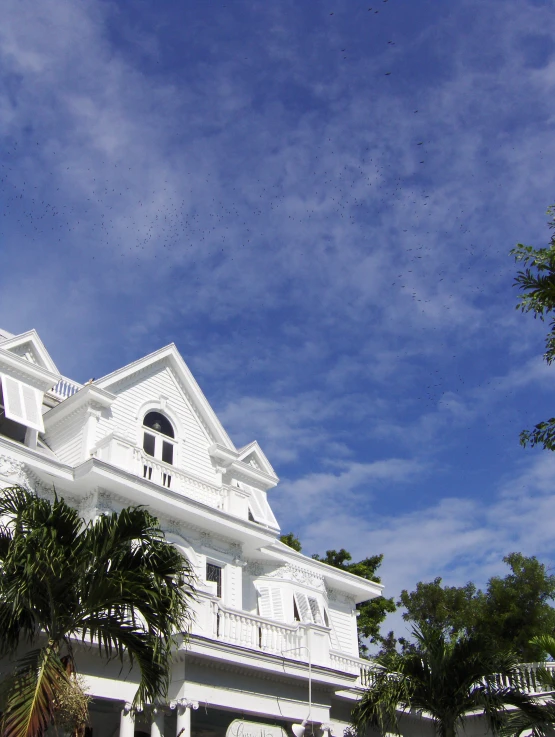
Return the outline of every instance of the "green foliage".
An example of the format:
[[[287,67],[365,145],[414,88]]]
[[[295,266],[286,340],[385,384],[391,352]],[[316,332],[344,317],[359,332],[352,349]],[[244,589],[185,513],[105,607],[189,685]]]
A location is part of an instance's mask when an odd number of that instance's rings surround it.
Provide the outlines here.
[[[532,715],[539,713],[532,698],[514,688],[501,687],[497,675],[502,674],[517,682],[518,671],[517,660],[513,654],[503,653],[492,647],[488,641],[478,636],[449,638],[440,627],[427,625],[413,630],[414,646],[401,653],[393,651],[378,656],[375,661],[376,668],[372,684],[353,710],[352,719],[357,733],[362,734],[369,725],[383,734],[390,732],[399,734],[398,713],[403,712],[425,712],[431,718],[440,737],[455,737],[458,728],[463,726],[465,717],[476,710],[483,711],[492,732],[496,735],[506,723],[506,706],[522,708]]]
[[[519,553],[512,553],[502,559],[510,566],[511,572],[503,578],[497,577],[490,578],[484,598],[482,613],[476,630],[493,638],[499,648],[510,648],[516,651],[525,662],[542,660],[545,654],[541,647],[530,642],[537,636],[555,633],[555,610],[549,602],[555,598],[555,576],[548,574],[544,565],[538,561],[536,557],[526,557]]]
[[[517,262],[525,267],[518,271],[514,283],[521,291],[516,308],[524,312],[533,312],[535,317],[543,321],[555,311],[555,232],[551,237],[547,248],[539,248],[518,244],[511,252]],[[546,449],[555,450],[555,417],[537,424],[532,430],[526,430],[521,433],[520,440],[523,446],[541,445]],[[555,319],[551,318],[545,342],[546,349],[544,358],[549,365],[555,358]],[[555,205],[549,208],[547,212],[549,219],[548,224],[551,230],[555,229]]]
[[[373,644],[384,644],[384,639],[380,633],[380,626],[388,614],[396,610],[394,599],[381,596],[357,605],[359,613],[358,620],[359,648],[361,654],[367,654],[368,649],[364,640],[368,639]],[[375,555],[356,562],[352,562],[352,556],[344,549],[338,550],[327,550],[323,558],[316,554],[311,557],[315,559],[337,568],[377,583],[382,582],[377,573],[383,559],[383,555]]]
[[[414,622],[420,626],[427,625],[442,628],[452,637],[464,632],[469,632],[473,630],[477,612],[477,602],[480,598],[481,594],[477,592],[476,587],[472,582],[460,587],[442,587],[442,580],[439,576],[431,582],[419,582],[415,590],[409,594],[407,590],[401,591],[399,606],[403,606],[407,610],[403,614],[403,620]]]
[[[504,577],[494,577],[489,580],[486,590],[482,592],[471,583],[461,587],[444,587],[440,578],[436,578],[433,582],[417,584],[416,590],[410,593],[405,590],[401,593],[399,605],[405,606],[404,619],[420,626],[441,627],[453,640],[462,634],[485,637],[499,650],[513,650],[523,662],[542,660],[545,653],[534,638],[555,632],[555,610],[550,603],[555,597],[555,576],[549,575],[544,565],[534,557],[526,557],[519,553],[512,553],[502,559],[512,570]]]
[[[35,648],[17,662],[12,676],[6,684],[7,694],[1,733],[9,737],[41,737],[55,716],[56,695],[67,691],[68,680],[75,672],[72,644],[75,640],[92,642],[102,656],[120,658],[138,666],[141,677],[134,704],[139,705],[165,695],[169,683],[171,650],[177,634],[187,629],[189,605],[193,592],[193,575],[189,564],[172,544],[166,541],[157,521],[145,508],[130,507],[117,514],[105,515],[88,524],[60,497],[51,502],[17,486],[0,491],[0,570],[0,656],[13,656],[21,644]]]
[[[302,545],[299,539],[292,531],[288,533],[280,536],[280,541],[298,552],[302,552]]]

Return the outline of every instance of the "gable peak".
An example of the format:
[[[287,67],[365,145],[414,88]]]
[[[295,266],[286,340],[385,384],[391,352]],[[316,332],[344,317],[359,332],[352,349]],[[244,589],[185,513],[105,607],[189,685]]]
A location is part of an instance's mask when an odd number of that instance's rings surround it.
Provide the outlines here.
[[[60,374],[57,368],[36,331],[33,329],[24,333],[12,336],[0,341],[0,349],[12,353],[17,356],[54,374]]]

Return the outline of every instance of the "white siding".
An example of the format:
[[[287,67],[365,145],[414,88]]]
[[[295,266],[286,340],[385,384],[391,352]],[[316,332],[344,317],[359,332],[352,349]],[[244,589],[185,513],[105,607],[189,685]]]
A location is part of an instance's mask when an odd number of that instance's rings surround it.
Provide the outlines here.
[[[350,604],[342,604],[338,602],[330,602],[328,610],[330,621],[340,646],[340,651],[354,656],[358,656],[358,644],[356,624],[356,618],[352,613],[352,609]]]
[[[81,411],[46,430],[45,437],[47,444],[62,462],[74,466],[79,464],[82,460],[83,427],[86,419],[85,410]]]
[[[217,478],[208,453],[208,449],[212,442],[189,405],[170,369],[166,367],[158,367],[150,374],[135,377],[134,381],[122,386],[108,387],[118,396],[111,408],[113,418],[111,422],[101,421],[99,431],[103,435],[112,430],[125,436],[134,444],[142,445],[142,433],[140,429],[142,422],[142,409],[147,401],[158,403],[161,396],[167,399],[167,414],[169,418],[176,417],[180,427],[176,427],[177,455],[174,461],[174,465],[212,482]]]

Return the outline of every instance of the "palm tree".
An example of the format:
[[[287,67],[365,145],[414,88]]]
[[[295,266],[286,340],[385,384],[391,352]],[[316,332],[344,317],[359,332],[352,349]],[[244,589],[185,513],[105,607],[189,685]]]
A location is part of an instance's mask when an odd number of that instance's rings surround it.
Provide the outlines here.
[[[506,722],[507,708],[523,709],[531,715],[537,710],[534,699],[516,688],[502,686],[499,675],[508,676],[509,682],[517,682],[518,666],[514,655],[499,652],[481,638],[466,637],[450,640],[442,629],[432,627],[412,630],[415,642],[401,653],[391,652],[377,657],[373,684],[362,697],[353,711],[353,725],[360,735],[368,725],[384,734],[388,731],[398,733],[398,714],[408,712],[425,713],[432,721],[439,737],[456,737],[457,729],[463,725],[465,717],[471,714],[483,713],[493,734],[497,734]]]
[[[48,726],[55,721],[60,694],[75,678],[74,644],[78,641],[107,657],[115,657],[139,668],[140,680],[134,704],[151,703],[166,693],[169,682],[171,656],[176,634],[187,631],[194,580],[191,567],[175,547],[166,541],[157,521],[144,507],[130,507],[87,523],[60,497],[51,502],[19,486],[0,489],[0,656],[14,655],[19,648],[26,646],[26,654],[18,660],[7,683],[2,728],[3,737],[42,737]],[[73,734],[85,728],[82,724]]]
[[[504,732],[507,736],[516,737],[524,732],[531,737],[552,737],[555,733],[555,670],[548,668],[544,665],[538,665],[533,669],[534,689],[538,694],[536,701],[537,707],[530,713],[526,711],[518,711],[510,715]],[[551,635],[542,635],[531,639],[530,644],[547,654],[551,659],[555,659],[555,637]]]

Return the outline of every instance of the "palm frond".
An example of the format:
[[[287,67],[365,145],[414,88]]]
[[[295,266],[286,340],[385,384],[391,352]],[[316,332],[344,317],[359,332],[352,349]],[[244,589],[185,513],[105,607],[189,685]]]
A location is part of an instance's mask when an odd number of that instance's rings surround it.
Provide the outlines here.
[[[67,680],[66,672],[53,643],[49,643],[46,647],[29,652],[18,663],[14,674],[9,683],[6,708],[2,720],[2,737],[41,737],[55,716],[56,695],[61,684]]]

